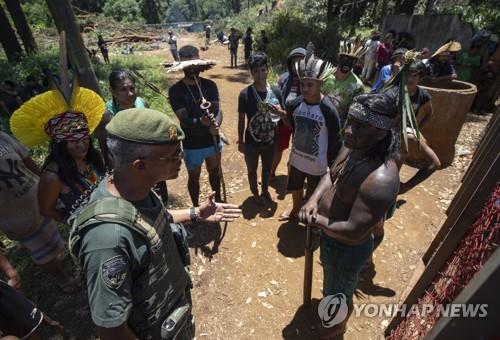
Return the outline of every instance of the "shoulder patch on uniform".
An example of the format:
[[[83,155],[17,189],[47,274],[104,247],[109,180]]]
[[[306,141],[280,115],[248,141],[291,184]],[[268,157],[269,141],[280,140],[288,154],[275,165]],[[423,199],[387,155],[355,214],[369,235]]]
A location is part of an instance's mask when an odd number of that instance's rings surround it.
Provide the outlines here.
[[[118,289],[122,285],[125,280],[127,272],[127,261],[125,255],[120,255],[109,258],[101,264],[101,277],[103,281],[106,286],[112,289]]]

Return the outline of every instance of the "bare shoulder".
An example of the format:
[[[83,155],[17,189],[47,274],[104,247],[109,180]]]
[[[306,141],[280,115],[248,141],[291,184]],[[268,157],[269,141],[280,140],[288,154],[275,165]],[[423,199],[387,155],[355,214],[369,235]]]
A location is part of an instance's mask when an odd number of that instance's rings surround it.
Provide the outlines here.
[[[369,175],[362,184],[360,188],[360,193],[366,198],[370,200],[376,200],[376,201],[392,203],[397,196],[399,189],[399,184],[400,184],[398,167],[395,161],[390,160],[382,164]]]
[[[54,162],[50,162],[45,168],[42,172],[39,180],[47,183],[61,182],[61,181],[58,174],[59,168],[57,164]]]

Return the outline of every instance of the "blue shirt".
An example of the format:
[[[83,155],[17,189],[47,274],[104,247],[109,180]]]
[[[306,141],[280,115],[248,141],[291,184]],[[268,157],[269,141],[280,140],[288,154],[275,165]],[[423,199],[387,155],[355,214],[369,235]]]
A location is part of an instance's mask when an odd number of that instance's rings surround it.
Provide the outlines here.
[[[390,65],[383,66],[380,71],[379,77],[375,82],[372,87],[372,92],[378,92],[384,85],[387,80],[391,78],[392,74],[392,64],[388,64]]]
[[[105,103],[106,110],[108,110],[114,116],[121,110],[116,104],[113,100],[110,100]],[[134,103],[134,107],[137,108],[146,108],[145,103],[143,99],[139,97],[137,97]]]

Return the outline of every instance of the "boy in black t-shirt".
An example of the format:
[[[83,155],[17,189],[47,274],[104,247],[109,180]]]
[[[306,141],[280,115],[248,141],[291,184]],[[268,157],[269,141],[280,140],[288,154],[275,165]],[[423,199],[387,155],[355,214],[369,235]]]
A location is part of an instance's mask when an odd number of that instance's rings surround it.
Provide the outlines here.
[[[215,200],[221,202],[221,181],[218,170],[218,164],[212,135],[218,135],[218,128],[222,122],[222,115],[217,85],[213,81],[199,77],[199,70],[192,68],[184,69],[185,77],[169,88],[169,100],[172,108],[179,120],[186,137],[182,142],[183,146],[185,163],[188,171],[188,189],[193,205],[198,207],[199,199],[201,167],[204,161],[209,175],[209,180],[212,190],[216,192]],[[188,45],[182,47],[179,52],[180,61],[199,59],[199,53],[196,47]],[[214,117],[209,117],[200,107],[203,98],[211,103],[210,112]],[[217,152],[221,152],[222,144],[217,136]]]
[[[238,150],[244,154],[248,172],[248,180],[256,205],[263,205],[265,200],[271,202],[272,198],[268,190],[269,181],[275,148],[275,136],[276,122],[280,119],[286,119],[286,113],[283,109],[283,101],[281,92],[278,88],[267,83],[268,68],[266,53],[258,52],[250,55],[248,62],[249,68],[254,82],[240,92],[238,106],[239,117],[238,122]],[[262,163],[261,184],[261,194],[259,195],[257,180],[257,170],[259,155]]]

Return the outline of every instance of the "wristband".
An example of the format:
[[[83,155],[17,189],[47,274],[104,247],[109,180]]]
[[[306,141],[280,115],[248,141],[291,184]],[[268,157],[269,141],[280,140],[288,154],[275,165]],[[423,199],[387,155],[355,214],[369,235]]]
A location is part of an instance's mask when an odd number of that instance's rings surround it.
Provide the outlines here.
[[[190,207],[189,209],[189,213],[190,221],[191,223],[195,223],[198,219],[198,216],[196,212],[196,208],[194,207]]]

